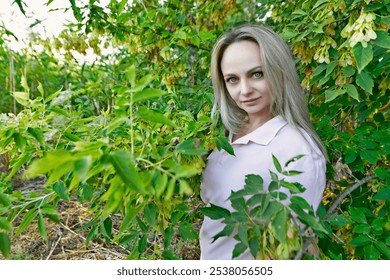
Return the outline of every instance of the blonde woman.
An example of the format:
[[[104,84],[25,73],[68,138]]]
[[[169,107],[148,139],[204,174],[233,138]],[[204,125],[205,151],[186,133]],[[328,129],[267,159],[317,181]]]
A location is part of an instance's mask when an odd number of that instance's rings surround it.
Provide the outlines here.
[[[301,195],[310,203],[315,210],[319,207],[325,186],[326,158],[326,150],[311,124],[303,89],[301,88],[292,54],[288,46],[274,31],[260,25],[244,25],[222,35],[217,41],[212,51],[211,71],[215,100],[212,113],[214,120],[220,116],[225,129],[229,132],[229,139],[236,155],[231,155],[223,151],[213,151],[208,158],[206,167],[203,173],[201,188],[201,198],[207,204],[211,203],[225,208],[232,209],[228,199],[232,191],[236,191],[243,188],[246,174],[259,174],[263,179],[266,188],[271,180],[269,170],[275,170],[272,154],[282,163],[300,154],[306,155],[299,160],[290,164],[291,169],[303,171],[300,175],[293,177],[292,181],[301,183],[306,189]],[[231,259],[233,249],[237,242],[232,236],[220,238],[213,242],[213,237],[225,227],[220,220],[212,220],[205,216],[200,233],[201,259]],[[240,259],[253,259],[248,251],[238,257]]]

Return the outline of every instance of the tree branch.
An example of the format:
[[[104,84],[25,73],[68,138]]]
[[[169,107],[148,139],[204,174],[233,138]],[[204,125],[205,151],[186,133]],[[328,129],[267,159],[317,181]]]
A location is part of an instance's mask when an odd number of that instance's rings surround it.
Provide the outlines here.
[[[324,220],[326,220],[336,209],[342,202],[345,197],[346,197],[355,190],[369,181],[375,178],[377,178],[377,175],[373,174],[359,180],[350,187],[345,190],[338,196],[334,202],[330,207],[326,213]]]
[[[324,220],[326,220],[336,209],[342,202],[346,196],[347,197],[350,194],[355,190],[369,181],[378,177],[377,175],[373,174],[359,180],[350,187],[345,190],[338,196],[334,202],[330,207],[326,213],[323,219]],[[313,241],[315,237],[316,236],[310,236],[305,242],[300,251],[298,251],[294,259],[296,260],[300,260],[303,256],[304,252],[309,248]]]

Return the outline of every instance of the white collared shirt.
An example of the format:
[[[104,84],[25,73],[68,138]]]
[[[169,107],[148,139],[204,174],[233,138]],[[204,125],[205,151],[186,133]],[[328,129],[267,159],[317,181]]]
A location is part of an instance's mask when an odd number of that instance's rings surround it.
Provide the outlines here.
[[[206,205],[211,203],[232,210],[229,199],[231,191],[237,191],[243,188],[245,181],[245,176],[249,174],[256,174],[262,176],[265,190],[271,181],[269,170],[277,173],[273,163],[272,155],[276,156],[282,166],[290,159],[298,155],[305,154],[303,158],[289,164],[289,170],[303,171],[302,174],[285,178],[286,181],[301,183],[306,189],[300,196],[306,199],[309,204],[316,210],[321,201],[326,181],[326,162],[323,155],[315,143],[305,131],[301,130],[306,139],[295,129],[291,126],[282,117],[276,116],[252,132],[238,139],[231,144],[234,150],[235,156],[229,154],[224,150],[212,152],[208,158],[207,164],[202,176],[201,191],[201,198]],[[226,237],[221,237],[212,244],[212,237],[221,231],[225,225],[219,220],[215,220],[205,217],[201,228],[200,235],[201,259],[231,259],[233,250],[237,242],[232,236]],[[248,251],[241,255],[237,259],[254,259]]]

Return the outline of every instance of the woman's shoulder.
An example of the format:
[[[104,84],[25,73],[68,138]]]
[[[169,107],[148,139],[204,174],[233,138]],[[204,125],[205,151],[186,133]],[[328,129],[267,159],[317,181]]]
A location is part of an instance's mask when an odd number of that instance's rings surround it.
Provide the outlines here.
[[[318,156],[323,155],[315,142],[309,134],[303,129],[294,127],[288,123],[278,132],[278,133],[273,142],[273,146],[279,147],[286,152],[290,150],[294,153],[303,153],[308,155],[311,154]]]

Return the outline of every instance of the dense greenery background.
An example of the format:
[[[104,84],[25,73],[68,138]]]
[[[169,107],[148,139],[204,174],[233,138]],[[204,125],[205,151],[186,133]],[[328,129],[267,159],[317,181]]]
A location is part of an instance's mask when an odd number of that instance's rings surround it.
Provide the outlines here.
[[[96,216],[85,226],[90,230],[85,242],[104,237],[105,242],[120,244],[128,249],[130,259],[170,259],[178,257],[177,249],[189,242],[196,242],[198,236],[196,224],[203,218],[199,208],[199,182],[205,155],[214,148],[230,150],[219,126],[211,126],[212,91],[209,73],[210,51],[217,37],[224,31],[239,24],[259,22],[273,28],[289,43],[295,56],[303,86],[306,90],[312,120],[329,153],[326,192],[318,215],[325,231],[318,232],[319,257],[323,259],[390,259],[390,224],[389,129],[390,1],[351,0],[249,1],[232,0],[220,1],[158,0],[142,1],[111,0],[106,8],[99,7],[99,1],[91,0],[86,4],[70,0],[68,9],[72,9],[76,21],[57,37],[43,40],[36,36],[27,48],[17,52],[7,47],[12,34],[5,25],[0,28],[0,250],[4,257],[11,258],[12,240],[33,223],[37,223],[40,236],[49,243],[45,225],[48,219],[58,222],[60,218],[56,208],[60,200],[77,200],[87,204]],[[14,185],[15,177],[33,181],[37,176],[44,178],[45,186],[32,192],[18,190]],[[89,47],[99,56],[94,63],[82,64],[75,57],[76,53],[85,54]],[[122,217],[120,227],[114,231],[112,220],[114,215]],[[15,2],[23,14],[29,8],[20,0]],[[107,48],[116,50],[107,55],[102,55]],[[285,256],[276,254],[273,258]]]

